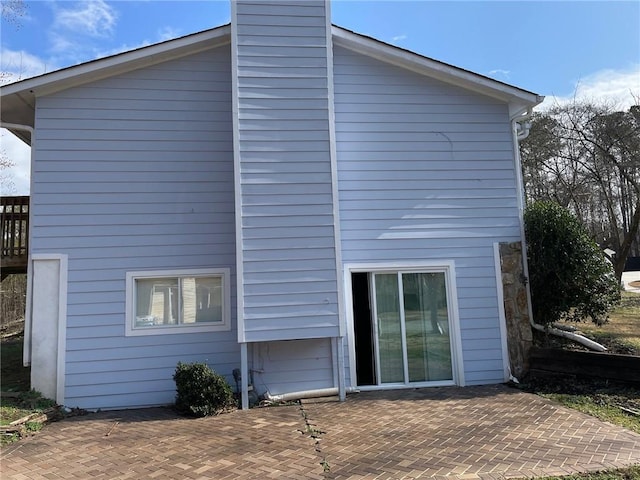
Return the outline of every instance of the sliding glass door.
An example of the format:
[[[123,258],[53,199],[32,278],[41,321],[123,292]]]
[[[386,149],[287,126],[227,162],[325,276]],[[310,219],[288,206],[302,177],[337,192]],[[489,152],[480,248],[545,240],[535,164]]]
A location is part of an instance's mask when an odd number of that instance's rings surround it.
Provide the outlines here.
[[[373,337],[375,342],[376,362],[376,383],[380,385],[387,384],[403,384],[453,380],[452,351],[450,329],[450,314],[448,306],[446,278],[444,272],[381,272],[370,274]]]

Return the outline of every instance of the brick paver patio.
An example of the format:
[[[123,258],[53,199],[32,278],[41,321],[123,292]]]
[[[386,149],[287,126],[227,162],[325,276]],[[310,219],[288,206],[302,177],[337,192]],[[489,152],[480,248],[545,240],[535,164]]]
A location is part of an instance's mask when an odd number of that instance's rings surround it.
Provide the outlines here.
[[[558,406],[538,397],[501,386],[460,388],[444,388],[361,393],[349,396],[345,404],[334,401],[305,401],[300,405],[238,411],[212,418],[192,419],[176,417],[170,409],[152,409],[95,413],[50,424],[39,434],[3,448],[0,458],[1,477],[8,480],[75,479],[370,479],[435,478],[451,480],[494,479],[555,475],[640,464],[640,435]]]

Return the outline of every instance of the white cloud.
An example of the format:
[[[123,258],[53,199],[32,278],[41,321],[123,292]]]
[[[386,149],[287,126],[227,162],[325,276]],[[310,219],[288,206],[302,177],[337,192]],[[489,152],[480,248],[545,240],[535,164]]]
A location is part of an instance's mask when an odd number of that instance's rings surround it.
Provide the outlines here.
[[[113,31],[116,24],[117,16],[116,11],[103,0],[82,0],[67,8],[57,9],[54,24],[55,29],[67,30],[76,33],[80,33],[94,37],[102,37],[109,36]]]
[[[618,70],[608,69],[597,71],[586,76],[575,83],[574,91],[566,94],[551,94],[547,95],[544,102],[539,108],[543,110],[559,105],[563,105],[578,100],[584,100],[613,105],[615,108],[626,109],[635,104],[640,97],[640,63],[631,68]]]
[[[102,43],[113,36],[117,24],[118,14],[114,7],[110,5],[104,0],[81,0],[72,2],[65,2],[61,1],[48,3],[52,7],[53,20],[52,25],[48,32],[49,40],[48,48],[53,62],[63,66],[67,66],[80,63],[97,58],[97,50]]]
[[[49,68],[44,60],[23,50],[19,51],[2,48],[0,51],[0,71],[1,73],[0,84],[4,84],[21,80],[43,74],[56,68]]]
[[[101,58],[145,47],[158,43],[177,38],[183,35],[180,31],[171,27],[165,27],[157,30],[157,39],[152,41],[147,39],[145,39],[134,45],[122,44],[120,46],[107,50],[100,51],[95,58]]]
[[[180,31],[174,28],[168,26],[161,29],[158,33],[158,42],[161,42],[177,38],[183,35]]]
[[[114,48],[108,50],[104,50],[97,53],[96,58],[102,58],[134,50],[148,46],[153,43],[147,40],[143,40],[143,41],[135,45],[131,45],[123,44]]]
[[[507,79],[507,81],[510,77],[511,72],[510,70],[500,69],[495,69],[488,72],[488,75],[499,80],[503,79]]]
[[[61,52],[63,57],[73,56],[72,52],[80,51],[84,50],[85,42],[79,42],[67,33],[61,33],[54,31],[49,31],[49,43],[48,47],[51,52]]]
[[[399,35],[392,37],[392,43],[395,43],[403,41],[407,39],[408,37],[408,36],[404,34],[400,34],[402,35]]]
[[[99,51],[95,54],[95,58],[102,58],[146,47],[161,42],[174,39],[185,35],[178,30],[170,27],[165,27],[157,31],[157,39],[152,40],[145,39],[135,44],[122,44],[113,48]],[[153,1],[155,0],[148,0]]]

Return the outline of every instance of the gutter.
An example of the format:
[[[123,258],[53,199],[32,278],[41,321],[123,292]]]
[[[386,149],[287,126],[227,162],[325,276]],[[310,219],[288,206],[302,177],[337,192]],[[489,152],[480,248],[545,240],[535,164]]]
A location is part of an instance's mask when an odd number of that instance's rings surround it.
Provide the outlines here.
[[[533,107],[528,107],[524,113],[515,116],[512,119],[516,136],[516,140],[519,141],[526,139],[529,135],[531,126],[531,122],[529,120],[533,112]],[[518,156],[518,164],[520,164],[520,157]],[[518,151],[517,149],[519,156],[519,148]],[[517,142],[516,145],[517,148]]]
[[[32,146],[33,141],[35,132],[35,129],[29,125],[24,124],[17,124],[4,122],[0,122],[0,128],[4,128],[8,130],[26,131],[30,133],[31,138],[31,142],[30,146]],[[18,135],[14,132],[11,132],[19,138],[24,141],[25,139]],[[24,143],[29,143],[28,141]]]

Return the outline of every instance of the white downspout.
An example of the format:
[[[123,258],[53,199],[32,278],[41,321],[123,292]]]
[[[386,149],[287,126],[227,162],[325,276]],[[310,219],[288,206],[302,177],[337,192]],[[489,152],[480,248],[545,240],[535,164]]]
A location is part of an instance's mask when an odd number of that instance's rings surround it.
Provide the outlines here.
[[[30,201],[29,210],[29,218],[28,241],[29,250],[27,253],[27,286],[25,310],[25,319],[23,349],[23,366],[30,366],[31,362],[31,333],[32,327],[31,323],[32,299],[32,283],[31,281],[33,277],[31,257],[31,234],[33,222],[31,203]],[[30,168],[33,169],[33,156],[35,141],[35,129],[29,125],[15,124],[14,123],[0,122],[0,128],[19,130],[30,132],[31,138]],[[31,185],[33,176],[30,175]]]
[[[513,134],[514,156],[516,165],[517,189],[517,197],[520,221],[521,244],[522,252],[523,273],[527,282],[525,290],[527,295],[528,313],[531,325],[534,329],[572,340],[585,346],[590,349],[601,352],[606,351],[606,347],[579,334],[562,330],[552,327],[546,327],[540,324],[535,323],[533,316],[532,307],[531,294],[528,281],[529,277],[527,254],[527,249],[524,225],[524,187],[521,160],[518,141],[526,139],[529,134],[531,125],[528,121],[532,113],[532,108],[528,108],[524,114],[515,116],[512,120],[513,124],[512,128]]]

